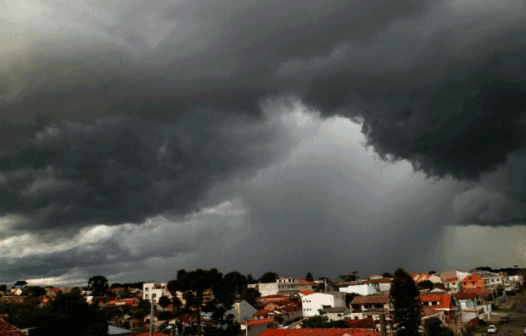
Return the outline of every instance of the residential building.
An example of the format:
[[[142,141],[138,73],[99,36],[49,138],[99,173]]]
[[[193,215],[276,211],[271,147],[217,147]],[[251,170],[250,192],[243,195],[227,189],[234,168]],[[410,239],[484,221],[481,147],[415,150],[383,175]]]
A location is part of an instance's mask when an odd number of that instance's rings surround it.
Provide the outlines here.
[[[254,307],[244,300],[241,300],[241,301],[234,303],[231,309],[226,312],[225,311],[225,316],[232,315],[234,316],[234,320],[238,323],[240,323],[252,320],[254,314],[258,312],[257,311]]]
[[[316,293],[308,295],[302,297],[302,302],[303,316],[306,317],[321,315],[324,309],[326,308],[345,307],[345,293],[339,292],[329,292],[327,293]]]
[[[300,287],[304,289],[301,290],[308,290],[309,287],[312,291],[312,285],[308,286],[308,284],[304,283],[300,286],[300,282],[297,278],[289,277],[279,277],[275,282],[267,283],[258,283],[259,292],[262,297],[266,296],[277,295],[292,295],[297,293],[300,291]]]
[[[167,292],[166,283],[162,283],[158,284],[154,283],[144,283],[143,286],[143,300],[148,300],[149,302],[153,298],[154,302],[157,303],[159,302],[159,298],[164,295]]]
[[[278,286],[277,282],[274,282],[270,283],[259,283],[258,286],[258,290],[262,298],[263,297],[277,295],[278,295]]]
[[[485,283],[485,286],[489,288],[495,288],[499,286],[503,286],[504,284],[504,277],[500,274],[492,272],[480,270],[476,270],[471,274],[476,275],[483,279]]]
[[[389,300],[390,296],[386,294],[378,294],[380,295],[358,296],[353,299],[350,304],[351,315],[351,319],[364,319],[369,318],[378,319],[380,313],[389,313],[390,309]]]
[[[460,291],[461,289],[461,283],[458,278],[459,277],[450,277],[452,278],[448,278],[444,279],[444,285],[447,289],[451,290],[452,293],[456,293]]]
[[[421,273],[413,273],[411,275],[416,284],[417,283],[425,281],[430,281],[435,284],[439,284],[444,282],[443,281],[440,277],[440,276],[435,274]]]
[[[452,295],[448,294],[423,294],[419,296],[420,301],[421,300],[425,318],[426,317],[439,317],[443,322],[448,323],[453,322],[455,317],[455,313],[457,308],[453,299]]]
[[[279,316],[282,318],[284,323],[289,322],[297,318],[301,318],[303,316],[302,307],[302,303],[299,301],[293,301],[288,299],[282,301],[267,303],[261,310],[254,314],[254,319],[262,319],[273,318]]]
[[[481,288],[481,289],[485,287],[485,280],[478,276],[473,274],[470,274],[460,278],[461,280],[462,287],[463,289],[476,288]]]
[[[345,293],[352,293],[364,296],[378,294],[378,291],[375,286],[372,286],[368,284],[356,284],[354,285],[350,285],[346,287],[341,287],[340,286],[339,291]]]
[[[241,324],[241,330],[243,335],[253,336],[257,336],[261,334],[267,329],[267,325],[273,322],[273,320],[269,318],[268,319],[254,320],[242,323]]]
[[[491,305],[487,304],[482,304],[482,298],[479,294],[474,291],[470,292],[459,292],[453,296],[458,304],[458,309],[460,317],[460,322],[466,322],[470,321],[474,319],[483,319],[488,316],[491,311]]]

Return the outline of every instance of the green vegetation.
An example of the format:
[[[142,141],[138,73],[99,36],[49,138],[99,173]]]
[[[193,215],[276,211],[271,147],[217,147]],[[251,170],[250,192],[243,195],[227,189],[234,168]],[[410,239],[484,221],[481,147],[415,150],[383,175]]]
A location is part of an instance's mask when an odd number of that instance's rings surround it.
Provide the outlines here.
[[[421,321],[422,308],[419,300],[418,299],[419,291],[410,274],[400,268],[396,270],[390,292],[390,302],[393,307],[393,319],[396,325],[397,333],[398,336],[413,336],[418,335],[418,331]]]
[[[8,322],[20,328],[37,328],[41,336],[62,335],[69,335],[73,334],[81,336],[106,336],[108,325],[104,317],[104,312],[95,305],[89,305],[84,298],[76,293],[69,293],[65,294],[59,293],[53,301],[48,305],[40,307],[37,299],[33,297],[27,297],[23,304],[9,303],[4,303],[0,304],[0,314],[9,314]]]
[[[441,320],[435,317],[434,317],[427,319],[424,324],[425,335],[428,336],[454,336],[454,331],[448,328],[443,325]]]

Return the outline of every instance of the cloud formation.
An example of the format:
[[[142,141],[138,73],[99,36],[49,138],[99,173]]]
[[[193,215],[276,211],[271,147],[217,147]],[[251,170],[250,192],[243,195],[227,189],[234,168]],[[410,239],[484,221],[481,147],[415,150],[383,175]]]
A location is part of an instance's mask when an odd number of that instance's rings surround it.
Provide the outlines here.
[[[58,228],[73,238],[80,230],[98,225],[118,226],[144,223],[159,214],[176,222],[190,214],[238,197],[245,206],[247,222],[243,226],[271,240],[270,229],[307,225],[308,231],[359,234],[390,244],[383,232],[392,232],[403,241],[406,233],[451,224],[504,225],[525,224],[526,212],[523,166],[526,140],[526,42],[525,3],[519,0],[495,1],[426,1],[406,0],[386,1],[252,0],[239,2],[219,1],[79,1],[73,6],[62,2],[12,1],[0,5],[0,39],[3,45],[0,66],[0,216],[9,223],[6,235],[45,234]],[[401,179],[407,185],[391,194],[385,180],[377,180],[364,170],[346,160],[364,161],[360,155],[377,156],[389,164],[410,164],[418,179]],[[310,142],[312,127],[328,124],[309,121],[313,114],[345,126],[332,128],[335,136],[328,141],[347,150],[341,152],[320,143]],[[407,193],[428,194],[414,185],[431,187],[435,196],[416,214],[405,203]],[[349,120],[359,123],[366,150],[346,147]],[[102,250],[121,255],[113,243],[106,242]],[[104,263],[103,252],[93,255],[93,264]],[[376,227],[369,217],[386,220],[386,226]],[[302,117],[290,117],[300,105]],[[424,213],[432,213],[437,220],[427,221]],[[273,176],[269,179],[256,179],[265,172]],[[351,165],[353,174],[344,173]]]

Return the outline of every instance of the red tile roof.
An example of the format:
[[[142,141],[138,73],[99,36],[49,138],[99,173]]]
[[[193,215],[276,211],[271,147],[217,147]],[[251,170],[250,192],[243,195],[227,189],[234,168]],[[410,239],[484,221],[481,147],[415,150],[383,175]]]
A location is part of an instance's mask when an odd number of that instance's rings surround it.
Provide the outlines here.
[[[458,277],[453,277],[449,278],[445,278],[447,279],[444,281],[449,282],[453,282],[458,281]]]
[[[361,329],[343,328],[316,329],[316,328],[304,328],[300,329],[268,329],[261,333],[260,336],[341,336],[345,335],[356,336],[380,336],[382,333],[373,331]]]
[[[373,319],[374,318],[367,318],[363,319],[358,319],[354,320],[350,319],[347,321],[349,328],[369,329],[375,329],[376,324],[375,323]]]
[[[309,295],[314,293],[313,291],[309,290],[303,290],[305,291],[301,291],[299,292],[305,295]]]
[[[475,293],[461,292],[454,294],[455,299],[459,300],[463,300],[474,299],[478,296]]]
[[[379,295],[359,296],[355,297],[351,302],[351,304],[369,304],[380,303],[385,304],[389,302],[389,295],[381,294],[383,295]]]
[[[423,294],[419,296],[419,297],[423,304],[423,308],[426,309],[450,309],[452,306],[452,298],[450,294]],[[428,303],[430,302],[438,302],[438,305],[433,305],[429,306]]]
[[[268,323],[273,322],[273,319],[269,318],[266,319],[254,320],[246,322],[247,323],[242,323],[240,324],[245,324],[249,326],[255,325],[264,324]]]
[[[14,326],[0,319],[0,336],[10,336],[27,335]]]
[[[490,294],[492,292],[490,291],[479,288],[465,288],[464,287],[463,292],[470,293],[472,293],[479,297],[484,297]]]

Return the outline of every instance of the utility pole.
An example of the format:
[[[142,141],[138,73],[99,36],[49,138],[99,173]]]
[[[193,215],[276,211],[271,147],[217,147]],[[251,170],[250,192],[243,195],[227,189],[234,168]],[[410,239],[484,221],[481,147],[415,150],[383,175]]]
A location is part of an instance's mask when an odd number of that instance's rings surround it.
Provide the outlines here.
[[[154,303],[153,292],[151,295],[151,307],[150,324],[150,336],[153,336],[154,330]]]

